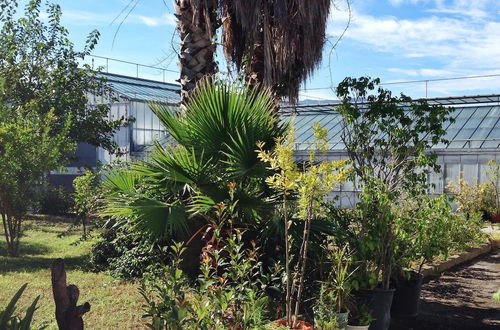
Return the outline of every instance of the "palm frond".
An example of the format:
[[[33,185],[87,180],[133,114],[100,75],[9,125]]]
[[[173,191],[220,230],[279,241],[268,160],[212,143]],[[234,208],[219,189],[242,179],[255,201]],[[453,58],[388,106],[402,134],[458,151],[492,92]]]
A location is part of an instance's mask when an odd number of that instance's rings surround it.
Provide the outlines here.
[[[153,106],[168,133],[175,139],[177,143],[189,149],[193,149],[197,155],[203,152],[207,158],[219,159],[223,157],[223,152],[227,151],[226,144],[246,132],[253,132],[253,140],[248,142],[252,149],[257,141],[268,141],[272,143],[275,138],[283,134],[287,126],[281,123],[275,113],[276,109],[274,101],[269,90],[252,88],[246,85],[232,85],[219,81],[212,82],[207,79],[201,82],[193,93],[184,113],[173,113],[170,108],[157,104]]]
[[[127,226],[130,232],[143,235],[153,240],[163,240],[176,235],[182,235],[186,236],[189,232],[189,228],[185,209],[183,205],[179,203],[167,203],[150,198],[138,193],[131,193],[112,196],[106,199],[106,204],[101,214],[103,216],[109,216],[127,219],[123,224]]]
[[[207,213],[211,211],[212,211],[216,204],[214,200],[211,198],[207,196],[201,195],[197,195],[192,198],[189,210],[189,212],[194,213]]]
[[[215,165],[211,158],[205,158],[203,150],[197,155],[193,147],[189,149],[183,146],[172,146],[165,148],[156,143],[153,152],[148,159],[133,166],[134,170],[144,176],[148,181],[155,182],[162,184],[167,182],[172,183],[178,183],[194,185],[195,184],[199,185],[208,182],[212,171]]]
[[[133,172],[128,169],[123,169],[114,169],[109,172],[105,174],[105,179],[103,182],[103,186],[109,194],[120,193],[130,193],[135,191],[138,181],[138,176]]]
[[[184,145],[188,144],[189,138],[189,133],[187,130],[188,127],[184,124],[184,118],[176,109],[162,103],[150,103],[150,107],[170,136],[176,140],[178,144]]]
[[[37,296],[32,303],[28,308],[24,317],[20,322],[20,330],[29,330],[31,329],[31,325],[33,318],[34,312],[35,312],[37,308],[37,304],[41,296]]]

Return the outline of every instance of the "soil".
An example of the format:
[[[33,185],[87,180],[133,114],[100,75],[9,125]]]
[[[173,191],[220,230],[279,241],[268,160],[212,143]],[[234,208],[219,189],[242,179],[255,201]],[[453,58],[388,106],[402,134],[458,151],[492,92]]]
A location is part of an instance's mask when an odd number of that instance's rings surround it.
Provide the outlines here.
[[[422,287],[420,307],[420,312],[418,316],[410,319],[394,320],[390,330],[407,330],[411,329],[422,330],[499,330],[500,326],[500,302],[492,300],[492,295],[500,289],[500,248],[494,252],[453,268],[443,274],[438,278],[428,280]]]

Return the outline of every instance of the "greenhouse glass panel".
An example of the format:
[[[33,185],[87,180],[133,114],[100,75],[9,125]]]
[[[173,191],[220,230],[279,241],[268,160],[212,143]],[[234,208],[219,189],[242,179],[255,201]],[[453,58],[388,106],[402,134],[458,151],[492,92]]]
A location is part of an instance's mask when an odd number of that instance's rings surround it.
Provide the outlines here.
[[[476,112],[476,109],[472,109],[470,110],[468,109],[463,111],[466,116],[460,116],[449,131],[453,131],[456,127],[456,134],[451,138],[452,142],[450,143],[449,148],[463,148],[465,144],[465,139],[469,139],[475,129],[477,125],[481,120],[474,116]],[[453,140],[458,140],[454,142]]]
[[[462,166],[462,178],[466,181],[471,184],[475,184],[478,183],[478,163],[472,164],[463,163]]]
[[[144,141],[143,145],[151,145],[152,141],[152,133],[154,133],[150,130],[145,130],[144,133]]]
[[[304,135],[309,133],[309,131],[313,129],[312,128],[313,123],[317,121],[319,116],[323,116],[321,115],[309,115],[305,116],[296,116],[292,122],[295,126],[295,135],[297,139],[297,141],[305,141],[301,139],[303,139]]]
[[[144,105],[145,119],[145,129],[149,129],[150,130],[154,129],[153,122],[153,117],[155,116],[151,109],[146,105]]]
[[[134,143],[137,151],[138,149],[136,148],[138,148],[145,145],[145,131],[142,129],[136,129],[135,132],[136,137]]]
[[[439,194],[443,193],[443,177],[441,173],[437,172],[431,172],[429,175],[429,184],[431,184],[430,191],[432,193]],[[444,169],[442,166],[442,170]]]
[[[479,148],[483,145],[484,140],[490,133],[493,128],[499,117],[500,111],[500,107],[489,107],[490,110],[471,138],[473,140],[479,140],[477,141],[471,141],[471,148]]]
[[[136,101],[135,106],[135,120],[134,124],[135,128],[142,129],[144,129],[146,124],[145,113],[144,108],[146,106],[142,103],[137,103]]]
[[[315,141],[315,138],[313,136],[314,132],[313,127],[314,124],[318,123],[322,124],[322,120],[328,116],[324,115],[317,115],[319,116],[314,116],[313,120],[310,121],[302,127],[301,126],[301,131],[300,135],[296,133],[297,141],[301,142],[310,143]]]
[[[153,123],[152,128],[156,130],[161,130],[162,128],[161,124],[158,117],[153,113],[152,120],[153,118]]]
[[[482,148],[499,148],[500,142],[500,106],[496,106],[497,113],[499,117],[490,132],[486,138],[486,142],[485,140],[481,147]]]
[[[451,182],[456,183],[458,180],[460,176],[460,164],[458,163],[446,163],[444,167],[445,173],[445,182],[444,190],[445,192],[449,192],[447,188],[447,185]]]
[[[340,120],[340,116],[332,115],[328,115],[323,117],[321,121],[319,121],[320,123],[322,127],[328,130],[328,133],[327,140],[331,140],[333,135],[337,133],[336,129],[339,124]],[[312,127],[312,125],[318,121],[314,121],[310,126],[309,131],[308,130],[309,135],[304,134],[305,138],[298,138],[298,141],[310,142],[314,142],[316,140],[314,137],[314,131]]]

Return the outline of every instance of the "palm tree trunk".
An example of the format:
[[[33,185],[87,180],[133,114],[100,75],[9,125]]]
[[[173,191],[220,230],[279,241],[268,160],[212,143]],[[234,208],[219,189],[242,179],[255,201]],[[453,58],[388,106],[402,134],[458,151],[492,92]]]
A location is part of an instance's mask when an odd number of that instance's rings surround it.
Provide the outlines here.
[[[189,98],[190,93],[196,86],[197,82],[205,76],[214,74],[217,69],[216,63],[214,61],[214,54],[216,46],[213,40],[215,36],[217,25],[217,9],[216,0],[205,0],[201,1],[185,0],[175,0],[174,5],[176,11],[177,23],[177,27],[180,38],[180,46],[179,59],[180,77],[178,81],[181,86],[181,106],[186,104]]]

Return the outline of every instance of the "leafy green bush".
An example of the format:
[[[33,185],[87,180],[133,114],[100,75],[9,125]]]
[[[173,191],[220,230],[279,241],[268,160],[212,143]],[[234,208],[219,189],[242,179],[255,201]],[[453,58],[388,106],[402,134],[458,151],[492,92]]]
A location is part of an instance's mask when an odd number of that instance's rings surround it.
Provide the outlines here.
[[[343,142],[346,146],[348,157],[352,160],[353,173],[352,180],[358,188],[361,188],[360,201],[356,207],[360,213],[359,222],[362,243],[357,244],[355,251],[360,254],[358,260],[367,262],[364,274],[374,273],[376,281],[380,281],[383,288],[388,289],[390,285],[390,278],[395,261],[394,254],[397,248],[396,217],[392,208],[404,196],[417,196],[427,189],[427,174],[440,170],[435,152],[429,152],[438,142],[447,143],[445,136],[445,123],[455,121],[452,115],[453,109],[435,105],[430,105],[424,100],[413,100],[404,94],[393,96],[392,91],[379,87],[380,79],[362,78],[345,78],[337,87],[337,95],[342,101],[339,111],[344,127]]]
[[[181,256],[184,250],[181,244],[177,243],[171,247],[171,263],[167,266],[163,267],[161,276],[150,281],[152,288],[148,289],[144,282],[140,289],[141,294],[145,300],[145,313],[142,318],[151,318],[151,322],[147,325],[152,329],[163,329],[180,330],[185,329],[191,325],[194,321],[193,316],[194,312],[191,303],[185,298],[191,291],[187,277],[185,275],[179,267],[181,260]]]
[[[354,309],[353,309],[351,314],[350,317],[349,324],[354,325],[363,326],[370,325],[375,319],[372,315],[372,313],[368,305],[363,304],[359,306],[358,306]]]
[[[39,207],[38,212],[49,215],[67,215],[71,213],[74,203],[71,195],[65,188],[61,187],[55,187],[48,185],[41,190],[41,194],[39,202]]]
[[[331,330],[335,330],[339,329],[337,319],[336,311],[334,307],[335,305],[335,299],[332,292],[328,290],[326,285],[322,285],[320,289],[320,294],[318,299],[314,308],[314,318],[315,326],[319,329]]]
[[[154,249],[151,245],[144,242],[131,242],[131,244],[126,248],[119,250],[120,254],[119,256],[111,260],[109,264],[109,270],[111,275],[118,278],[127,279],[141,278],[146,274],[153,272],[163,264],[163,261],[161,257],[158,253],[158,249]]]
[[[451,236],[452,234],[452,249],[455,251],[463,251],[468,248],[476,246],[485,242],[486,234],[482,230],[484,223],[481,213],[476,213],[470,214],[468,218],[462,214],[458,214],[454,213],[452,220]]]
[[[27,286],[27,283],[22,286],[12,298],[11,300],[4,309],[0,311],[0,329],[11,330],[27,330],[31,329],[31,324],[33,317],[33,315],[37,308],[36,306],[40,297],[41,296],[36,297],[32,304],[28,308],[24,317],[20,318],[14,314],[16,309],[16,305],[19,299],[23,293]]]
[[[216,232],[214,237],[219,237],[220,248],[212,249],[202,262],[202,270],[196,287],[190,286],[186,276],[179,267],[183,250],[181,243],[171,247],[173,255],[171,264],[165,268],[162,276],[158,279],[150,282],[154,284],[149,291],[145,285],[140,289],[146,301],[145,317],[152,319],[149,325],[152,329],[212,329],[231,328],[252,329],[261,327],[268,323],[269,305],[268,290],[272,289],[272,283],[279,278],[264,275],[261,262],[257,260],[258,254],[256,250],[244,250],[241,233],[237,231],[225,238],[220,237],[220,232]]]
[[[397,250],[395,255],[396,261],[393,272],[396,277],[402,276],[404,271],[414,268],[419,273],[423,265],[434,261],[437,256],[447,256],[453,247],[457,238],[454,228],[461,217],[453,212],[450,203],[449,197],[445,194],[438,197],[422,196],[404,200],[397,204],[394,208],[397,215],[396,220],[397,236]],[[475,228],[467,228],[466,231],[475,230]]]
[[[113,228],[107,230],[101,234],[101,239],[92,246],[90,257],[90,266],[95,271],[109,271],[111,275],[118,278],[127,279],[142,278],[146,273],[153,272],[157,268],[161,268],[164,261],[158,249],[153,249],[152,246],[145,241],[136,240],[132,237],[127,235],[119,230]]]

